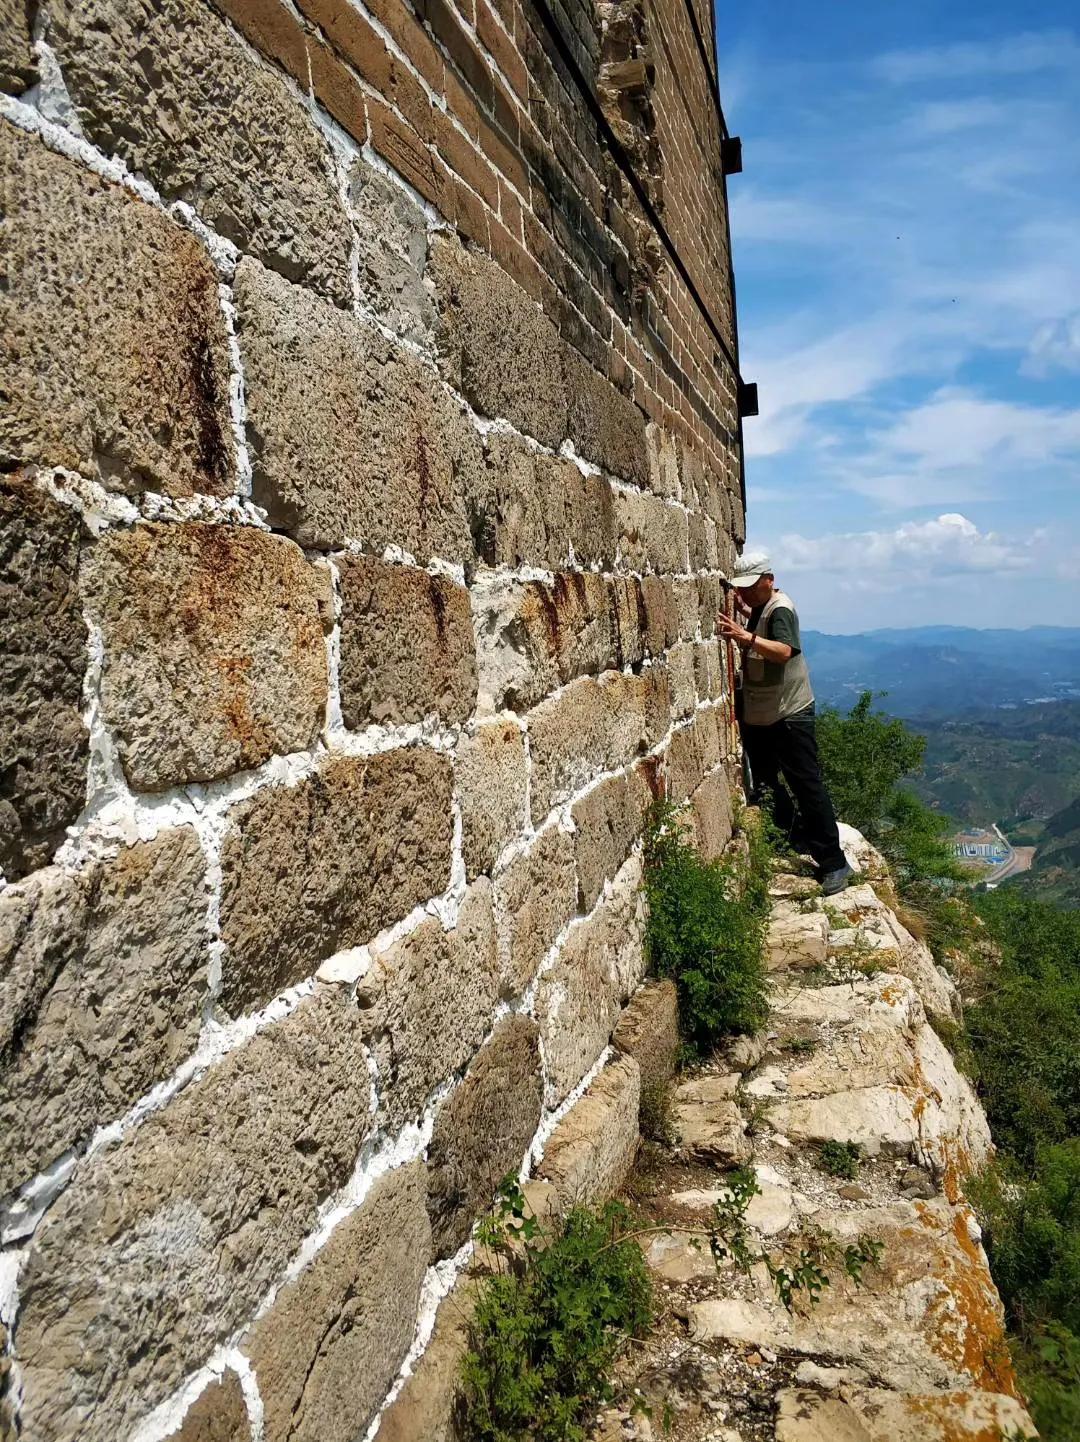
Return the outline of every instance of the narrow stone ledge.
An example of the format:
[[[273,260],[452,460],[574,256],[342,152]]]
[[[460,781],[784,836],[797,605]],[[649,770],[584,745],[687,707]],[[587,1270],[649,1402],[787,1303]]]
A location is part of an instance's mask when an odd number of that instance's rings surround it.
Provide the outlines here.
[[[82,589],[91,618],[101,628],[105,652],[101,688],[103,716],[115,733],[125,776],[136,790],[158,790],[193,781],[212,781],[255,767],[274,755],[309,750],[324,723],[328,687],[325,634],[332,621],[326,573],[310,565],[294,542],[247,527],[188,523],[143,525],[106,535],[94,548],[84,569]]]
[[[283,989],[313,974],[320,962],[336,952],[365,943],[425,901],[444,892],[450,880],[452,830],[450,761],[426,747],[398,749],[369,757],[334,756],[315,773],[293,786],[267,786],[231,810],[222,849],[221,935],[226,944],[221,1003],[232,1015],[269,1000]]]
[[[9,461],[67,466],[113,489],[133,493],[150,489],[175,497],[228,494],[234,487],[226,332],[212,262],[197,240],[152,206],[86,170],[4,121],[0,126],[0,164],[5,174],[7,282],[0,298],[5,404],[0,420],[0,454]]]
[[[0,1196],[9,1193],[69,1149],[87,1141],[96,1127],[118,1118],[155,1084],[171,1074],[196,1045],[207,984],[205,864],[196,832],[187,827],[163,831],[152,841],[122,849],[114,860],[93,863],[74,874],[49,867],[21,886],[0,892],[0,973],[5,977],[4,1045],[0,1053]]]

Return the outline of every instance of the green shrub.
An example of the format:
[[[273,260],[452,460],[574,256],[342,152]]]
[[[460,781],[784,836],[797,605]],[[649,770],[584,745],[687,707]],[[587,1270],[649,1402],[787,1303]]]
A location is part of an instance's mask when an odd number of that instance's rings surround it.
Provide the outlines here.
[[[673,978],[678,989],[681,1027],[685,1041],[699,1054],[707,1054],[722,1036],[757,1030],[767,1016],[763,954],[769,903],[768,891],[770,868],[767,838],[756,827],[749,832],[750,860],[704,860],[687,838],[685,825],[670,805],[658,804],[650,812],[645,837],[645,895],[647,903],[646,951],[650,967],[657,976]]]
[[[1051,1323],[1034,1331],[1029,1340],[1015,1349],[1018,1376],[1043,1442],[1075,1442],[1080,1435],[1080,1338],[1060,1324]]]
[[[597,1408],[615,1399],[610,1370],[628,1338],[643,1332],[652,1320],[651,1286],[643,1254],[636,1242],[625,1238],[630,1214],[614,1201],[597,1211],[583,1208],[573,1209],[556,1235],[549,1235],[526,1210],[524,1197],[512,1179],[506,1179],[489,1222],[481,1228],[480,1240],[496,1252],[505,1270],[484,1281],[470,1327],[470,1347],[462,1364],[459,1414],[463,1433],[472,1442],[585,1442],[591,1432]]]
[[[823,771],[838,817],[870,836],[879,832],[901,778],[921,767],[925,750],[925,739],[910,732],[902,721],[872,710],[873,694],[866,690],[846,717],[834,708],[824,708],[817,717],[816,735]]]
[[[820,1159],[823,1169],[830,1175],[851,1180],[856,1177],[861,1159],[861,1149],[858,1143],[828,1140],[821,1144]]]
[[[976,904],[1001,955],[1000,967],[984,970],[980,1000],[968,1009],[965,1026],[978,1064],[981,1094],[997,1143],[1030,1172],[1040,1146],[1080,1135],[1080,917],[1006,890],[980,896]]]

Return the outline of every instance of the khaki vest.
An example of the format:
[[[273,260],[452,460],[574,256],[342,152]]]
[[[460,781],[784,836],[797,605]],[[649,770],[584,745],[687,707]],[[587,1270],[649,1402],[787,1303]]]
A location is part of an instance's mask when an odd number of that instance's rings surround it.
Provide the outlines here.
[[[786,662],[773,662],[751,653],[745,657],[743,679],[743,723],[754,726],[771,725],[802,710],[814,701],[806,660],[801,651]],[[794,604],[783,592],[776,590],[762,611],[755,628],[755,635],[768,640],[768,622],[773,612],[782,607],[794,611]]]

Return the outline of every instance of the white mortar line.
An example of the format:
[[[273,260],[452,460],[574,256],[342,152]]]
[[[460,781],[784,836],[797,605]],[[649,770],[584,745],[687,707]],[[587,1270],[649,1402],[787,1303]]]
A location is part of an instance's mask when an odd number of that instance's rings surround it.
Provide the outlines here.
[[[315,978],[309,978],[286,990],[260,1010],[224,1024],[213,1021],[203,1023],[195,1049],[170,1076],[162,1080],[116,1120],[98,1127],[83,1151],[68,1150],[0,1206],[0,1244],[6,1245],[30,1235],[80,1163],[91,1160],[99,1151],[117,1144],[146,1118],[161,1110],[183,1089],[269,1025],[290,1015],[305,997],[315,992]]]

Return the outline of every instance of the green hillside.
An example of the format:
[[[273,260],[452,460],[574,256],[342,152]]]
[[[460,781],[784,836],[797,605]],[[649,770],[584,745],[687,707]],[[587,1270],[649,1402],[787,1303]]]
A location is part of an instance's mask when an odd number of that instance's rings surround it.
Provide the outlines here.
[[[1049,821],[1080,798],[1080,702],[1064,702],[997,711],[977,720],[923,721],[911,724],[928,739],[924,772],[911,783],[918,794],[931,805],[962,822],[985,826],[997,821],[1015,843],[1038,843]]]

